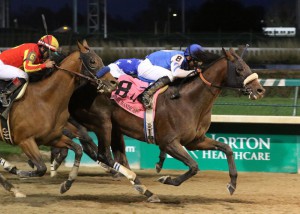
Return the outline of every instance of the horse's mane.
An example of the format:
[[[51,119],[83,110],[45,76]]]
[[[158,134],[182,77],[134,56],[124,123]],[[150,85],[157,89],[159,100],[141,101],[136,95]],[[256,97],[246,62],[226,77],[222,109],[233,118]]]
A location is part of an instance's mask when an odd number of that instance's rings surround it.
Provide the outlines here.
[[[219,59],[221,56],[217,54],[205,51],[206,52],[202,51],[200,52],[195,56],[199,59],[199,61],[203,63],[204,66],[210,64],[215,61]]]
[[[57,68],[47,68],[38,72],[28,73],[29,77],[29,82],[36,82],[46,78],[50,76],[56,69]],[[62,60],[66,58],[67,56],[61,53],[55,52],[57,53],[52,54],[50,58],[50,60],[54,61],[55,63],[55,64],[59,65],[62,61]]]
[[[202,62],[201,67],[205,69],[206,68],[213,64],[221,58],[221,56],[217,54],[205,51],[206,52],[202,51],[204,52],[200,51],[202,52],[197,53],[196,57],[198,58],[199,62]],[[197,75],[192,75],[192,76],[184,78],[184,79],[179,78],[177,79],[173,82],[168,85],[177,86],[181,84],[183,80],[186,84],[197,77],[198,79]]]

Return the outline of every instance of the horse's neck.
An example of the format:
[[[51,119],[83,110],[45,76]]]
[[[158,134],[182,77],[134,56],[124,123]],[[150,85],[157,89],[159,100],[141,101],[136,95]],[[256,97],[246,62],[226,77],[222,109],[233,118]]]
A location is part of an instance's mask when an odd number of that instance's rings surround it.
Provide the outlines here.
[[[186,93],[189,98],[188,100],[190,100],[192,105],[199,106],[201,106],[205,108],[211,108],[213,103],[220,93],[221,89],[216,87],[210,86],[203,81],[199,77],[191,82],[192,86],[187,86],[187,90]],[[226,77],[227,65],[226,60],[222,60],[207,69],[203,74],[204,78],[209,82],[217,86],[221,86],[224,81]]]
[[[67,105],[71,96],[75,89],[75,75],[67,71],[69,70],[70,71],[77,72],[80,67],[80,60],[74,60],[70,59],[70,60],[63,62],[62,62],[60,67],[64,69],[59,69],[56,71],[49,77],[42,81],[41,86],[43,88],[39,89],[41,97],[48,99],[53,101],[51,102],[59,103]],[[51,99],[48,98],[51,97]]]

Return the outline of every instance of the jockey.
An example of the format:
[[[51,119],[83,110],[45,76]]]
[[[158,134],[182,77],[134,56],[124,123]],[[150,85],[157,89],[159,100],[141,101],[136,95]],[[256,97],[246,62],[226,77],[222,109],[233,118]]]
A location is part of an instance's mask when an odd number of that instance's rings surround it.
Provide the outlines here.
[[[3,51],[0,55],[0,80],[11,81],[7,85],[5,89],[3,89],[0,95],[0,101],[2,102],[2,106],[5,107],[9,106],[10,102],[9,96],[22,85],[28,81],[28,72],[37,72],[44,69],[54,67],[55,63],[54,61],[44,61],[49,58],[50,51],[55,52],[59,49],[59,44],[57,40],[53,35],[47,35],[40,38],[40,40],[36,43],[25,43],[10,49]]]
[[[118,78],[122,75],[126,75],[125,74],[133,76],[139,76],[138,73],[138,67],[142,60],[141,59],[131,58],[129,59],[120,59],[112,63],[107,66],[103,67],[100,71],[98,71],[96,75],[97,77],[101,77],[102,75],[102,73],[110,72],[111,73],[113,77]]]
[[[167,50],[163,50],[154,52],[147,56],[146,59],[141,62],[138,68],[139,75],[146,79],[156,81],[147,88],[146,88],[144,92],[140,94],[137,98],[144,106],[146,109],[152,107],[151,96],[159,89],[172,82],[177,78],[183,78],[190,74],[193,71],[195,71],[196,64],[199,61],[198,56],[205,51],[203,47],[197,44],[192,44],[187,47],[185,51]],[[190,69],[195,69],[191,71]]]

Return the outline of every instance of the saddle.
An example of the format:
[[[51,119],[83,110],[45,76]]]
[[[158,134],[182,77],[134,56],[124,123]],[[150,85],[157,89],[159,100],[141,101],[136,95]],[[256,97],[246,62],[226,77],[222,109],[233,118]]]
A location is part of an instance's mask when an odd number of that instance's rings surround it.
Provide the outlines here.
[[[118,80],[119,82],[118,89],[112,93],[111,99],[112,99],[121,107],[132,114],[142,119],[144,119],[145,135],[146,142],[151,143],[151,144],[155,143],[154,136],[154,122],[156,106],[156,102],[158,95],[162,93],[166,90],[168,86],[166,86],[158,90],[151,99],[153,104],[151,109],[144,109],[143,105],[139,102],[137,100],[138,95],[144,91],[144,89],[148,87],[148,83],[128,75],[121,75]]]
[[[28,83],[28,82],[23,85],[24,86],[19,87],[16,91],[11,94],[10,99],[11,100],[9,105],[8,107],[4,107],[1,105],[0,104],[1,126],[1,130],[0,132],[2,137],[5,141],[6,143],[13,144],[12,141],[10,133],[9,120],[9,112],[14,102],[15,101],[21,98],[24,94],[26,90]],[[9,82],[1,80],[0,83],[0,91],[1,91],[7,86],[5,85]]]

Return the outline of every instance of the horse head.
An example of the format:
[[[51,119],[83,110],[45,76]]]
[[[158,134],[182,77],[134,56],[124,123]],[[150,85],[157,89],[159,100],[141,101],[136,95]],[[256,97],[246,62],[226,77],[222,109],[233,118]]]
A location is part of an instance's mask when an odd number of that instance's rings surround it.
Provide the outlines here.
[[[249,99],[255,100],[258,99],[262,98],[264,96],[265,90],[259,82],[258,80],[258,76],[257,74],[252,72],[250,68],[241,57],[237,55],[233,49],[231,47],[228,52],[227,50],[226,52],[224,48],[222,48],[224,54],[228,61],[228,66],[227,81],[226,85],[230,87],[239,88],[241,88],[242,92],[247,95],[249,95]]]
[[[83,40],[83,43],[78,42],[77,45],[79,49],[80,53],[80,57],[82,61],[83,69],[82,71],[84,75],[92,77],[92,78],[97,81],[93,82],[96,84],[98,92],[102,93],[106,93],[110,94],[113,90],[116,90],[118,83],[116,79],[109,73],[111,72],[104,73],[101,77],[97,79],[96,74],[100,69],[104,67],[104,65],[102,59],[91,49],[90,48],[86,40]]]

